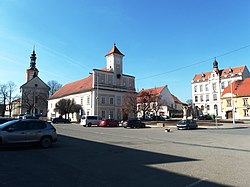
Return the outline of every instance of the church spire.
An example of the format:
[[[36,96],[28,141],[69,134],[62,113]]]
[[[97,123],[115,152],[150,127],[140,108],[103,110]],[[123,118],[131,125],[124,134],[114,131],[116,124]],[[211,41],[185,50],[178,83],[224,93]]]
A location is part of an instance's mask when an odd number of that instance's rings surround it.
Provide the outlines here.
[[[35,45],[33,48],[33,53],[31,55],[30,60],[31,58],[30,63],[30,68],[36,68],[36,59],[37,59],[35,51]]]

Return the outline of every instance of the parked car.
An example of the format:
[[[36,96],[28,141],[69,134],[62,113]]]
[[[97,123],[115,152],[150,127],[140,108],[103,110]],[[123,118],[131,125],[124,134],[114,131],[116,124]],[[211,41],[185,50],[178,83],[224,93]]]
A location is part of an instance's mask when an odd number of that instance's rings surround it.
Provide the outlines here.
[[[24,115],[20,118],[18,119],[39,119],[39,116],[37,115],[30,114],[26,114]]]
[[[92,127],[90,126],[95,125],[99,126],[100,122],[102,119],[100,116],[94,116],[96,115],[92,116],[84,115],[83,117],[82,115],[81,121],[81,125],[85,126],[86,127]]]
[[[186,119],[186,120],[183,119],[181,120],[177,123],[177,127],[178,131],[180,129],[193,129],[198,128],[198,126],[195,120]]]
[[[14,120],[16,119],[14,118],[0,118],[0,124],[2,124],[9,121]]]
[[[201,115],[203,116],[199,116],[198,119],[201,120],[212,120],[212,117],[209,115]]]
[[[56,129],[49,122],[35,119],[21,119],[17,120],[13,120],[0,125],[0,144],[2,145],[7,144],[28,143],[39,143],[43,148],[47,148],[51,146],[52,142],[58,141],[57,140],[57,136]]]
[[[128,127],[133,128],[145,128],[146,127],[145,122],[144,124],[141,120],[135,119],[132,119],[128,120],[124,122],[123,123],[123,127],[126,128]]]
[[[106,127],[118,127],[119,126],[119,122],[117,120],[111,119],[104,119],[106,120],[101,120],[99,126]]]
[[[57,117],[57,118],[52,119],[52,123],[56,123],[54,124],[59,123],[65,123],[63,124],[67,123],[70,123],[70,121],[71,120],[67,119],[61,117]]]

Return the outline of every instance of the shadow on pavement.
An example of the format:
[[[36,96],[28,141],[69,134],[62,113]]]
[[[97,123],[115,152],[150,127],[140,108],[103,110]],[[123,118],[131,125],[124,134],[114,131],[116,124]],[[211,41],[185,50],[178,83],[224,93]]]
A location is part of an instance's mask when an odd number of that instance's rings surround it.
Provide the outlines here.
[[[125,187],[141,186],[145,187],[150,186],[154,187],[161,186],[224,186],[210,181],[192,177],[188,175],[184,175],[165,170],[158,169],[151,166],[159,164],[167,164],[179,162],[193,162],[200,161],[190,158],[177,156],[139,150],[101,143],[84,140],[60,135],[58,142],[48,149],[44,149],[37,147],[24,147],[20,146],[0,147],[1,162],[0,166],[1,170],[0,175],[0,186],[5,187],[25,186],[28,187],[52,186],[69,187],[90,187],[94,186],[98,187],[104,186]]]

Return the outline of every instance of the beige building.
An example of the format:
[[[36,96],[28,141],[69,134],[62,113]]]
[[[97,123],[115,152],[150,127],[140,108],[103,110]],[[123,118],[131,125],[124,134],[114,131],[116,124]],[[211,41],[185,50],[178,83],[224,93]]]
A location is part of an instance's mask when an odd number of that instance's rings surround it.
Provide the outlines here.
[[[250,78],[245,78],[247,79],[236,81],[226,87],[222,93],[221,99],[222,105],[222,114],[223,118],[229,119],[242,120],[250,120],[250,111],[249,113],[250,107]]]

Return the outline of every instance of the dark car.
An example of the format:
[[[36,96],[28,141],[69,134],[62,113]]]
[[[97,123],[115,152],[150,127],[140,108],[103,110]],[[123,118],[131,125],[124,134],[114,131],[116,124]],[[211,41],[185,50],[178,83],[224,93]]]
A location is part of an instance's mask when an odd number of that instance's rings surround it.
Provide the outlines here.
[[[212,120],[212,117],[209,115],[201,115],[203,116],[199,116],[198,119],[201,120]]]
[[[183,119],[177,123],[177,127],[178,131],[180,129],[193,129],[198,128],[198,126],[195,120],[187,119]]]
[[[49,122],[35,119],[20,119],[18,120],[13,120],[0,125],[0,145],[8,144],[27,143],[39,143],[42,147],[47,148],[51,146],[52,142],[58,141],[57,140],[57,136],[56,129]]]
[[[133,128],[145,128],[146,127],[145,122],[144,124],[141,120],[137,119],[130,119],[132,120],[128,120],[124,122],[123,123],[123,127],[126,128],[128,127]]]
[[[107,119],[100,121],[100,122],[99,126],[106,127],[118,127],[119,126],[119,122],[117,120],[111,119]]]
[[[2,124],[9,121],[14,120],[14,118],[0,118],[0,124]]]
[[[61,117],[57,117],[59,118],[54,118],[52,121],[52,123],[56,123],[54,124],[59,123],[70,123],[70,121],[71,120],[67,119]]]

